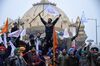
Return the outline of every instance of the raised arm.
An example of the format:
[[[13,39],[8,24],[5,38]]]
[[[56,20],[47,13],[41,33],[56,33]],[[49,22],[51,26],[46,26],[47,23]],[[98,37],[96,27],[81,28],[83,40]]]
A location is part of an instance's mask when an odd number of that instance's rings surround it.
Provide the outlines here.
[[[46,22],[43,18],[42,18],[40,14],[39,15],[41,21],[45,26]]]
[[[77,30],[76,35],[71,38],[71,42],[72,41],[78,36],[81,23],[80,21],[79,26]]]
[[[61,14],[53,21],[53,25],[55,25],[61,16]]]

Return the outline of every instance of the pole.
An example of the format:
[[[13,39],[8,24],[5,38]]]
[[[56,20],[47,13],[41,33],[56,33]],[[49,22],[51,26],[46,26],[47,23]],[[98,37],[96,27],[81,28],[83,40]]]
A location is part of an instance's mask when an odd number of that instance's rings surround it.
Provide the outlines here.
[[[89,18],[86,20],[94,20],[95,22],[96,34],[96,44],[98,44],[98,33],[97,29],[98,31],[97,26],[97,19]]]
[[[43,10],[35,17],[31,20],[29,24],[31,24],[38,16],[38,15],[42,13],[45,9]]]
[[[96,44],[98,44],[98,37],[97,26],[97,19],[95,19],[96,23]]]
[[[53,45],[53,66],[56,66],[55,62],[56,60],[55,55],[55,51],[56,51],[54,47],[54,43]]]

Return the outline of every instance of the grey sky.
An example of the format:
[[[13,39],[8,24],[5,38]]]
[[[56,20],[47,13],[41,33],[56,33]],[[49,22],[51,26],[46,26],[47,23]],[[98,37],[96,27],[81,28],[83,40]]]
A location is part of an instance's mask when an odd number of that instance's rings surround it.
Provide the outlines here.
[[[64,11],[71,21],[73,19],[75,21],[78,15],[79,16],[81,17],[82,13],[83,10],[85,12],[85,16],[88,18],[92,18],[97,19],[98,25],[100,25],[100,12],[99,14],[100,10],[100,0],[49,0],[49,1],[57,4],[57,8],[58,7]],[[0,0],[0,25],[2,25],[4,21],[5,21],[7,17],[9,17],[13,19],[17,19],[18,17],[22,17],[25,12],[31,8],[33,3],[36,3],[40,1],[41,0]],[[86,23],[84,24],[86,25],[85,30],[86,32],[89,37],[88,39],[94,39],[94,40],[96,39],[95,34],[96,34],[95,31],[95,21],[92,20],[91,22],[90,20]],[[100,35],[98,35],[98,40],[100,43]],[[98,33],[100,33],[100,27],[98,27]]]

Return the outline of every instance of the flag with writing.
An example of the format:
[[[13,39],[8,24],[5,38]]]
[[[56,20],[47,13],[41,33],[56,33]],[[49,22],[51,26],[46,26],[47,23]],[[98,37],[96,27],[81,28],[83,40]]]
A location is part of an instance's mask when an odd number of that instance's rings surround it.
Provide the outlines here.
[[[49,14],[53,15],[54,16],[58,16],[59,14],[59,13],[56,8],[52,5],[46,5],[44,6],[45,10],[43,10]]]
[[[18,30],[8,34],[8,37],[19,37],[22,31],[22,29],[21,29],[19,30]]]

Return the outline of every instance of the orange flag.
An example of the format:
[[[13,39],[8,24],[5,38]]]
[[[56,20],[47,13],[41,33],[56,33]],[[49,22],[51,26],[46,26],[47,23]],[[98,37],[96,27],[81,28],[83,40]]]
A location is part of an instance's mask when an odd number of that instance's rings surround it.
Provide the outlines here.
[[[4,33],[8,32],[8,19],[7,17],[6,23],[2,29],[2,31],[0,33]]]
[[[57,33],[54,28],[53,33],[53,46],[55,50],[58,46],[58,44]]]
[[[55,58],[56,54],[56,50],[58,46],[58,44],[57,33],[54,28],[53,33],[53,61],[56,61],[56,56]],[[53,66],[56,66],[56,63],[54,62]]]

